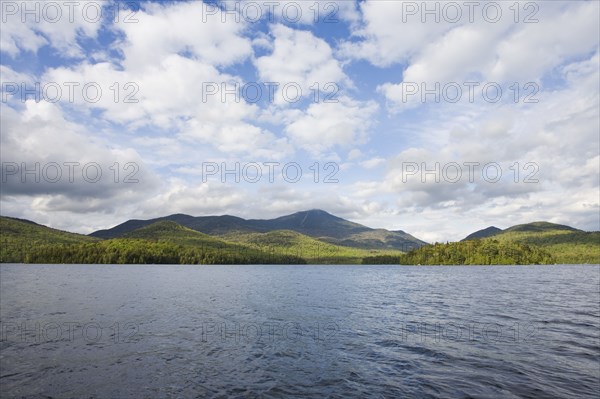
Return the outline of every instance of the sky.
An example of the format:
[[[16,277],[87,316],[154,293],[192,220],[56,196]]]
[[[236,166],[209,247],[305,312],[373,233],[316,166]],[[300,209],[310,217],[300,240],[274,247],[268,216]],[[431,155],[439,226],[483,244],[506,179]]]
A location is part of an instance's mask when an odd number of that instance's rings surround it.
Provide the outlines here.
[[[566,224],[585,230],[600,230],[600,160],[599,1],[422,2],[377,0],[355,1],[178,1],[164,2],[64,1],[0,1],[1,163],[0,213],[75,232],[88,233],[133,219],[147,219],[181,212],[196,216],[229,214],[247,218],[270,218],[310,209],[320,209],[370,227],[403,230],[429,242],[459,240],[471,232],[492,225],[502,228],[539,220]]]

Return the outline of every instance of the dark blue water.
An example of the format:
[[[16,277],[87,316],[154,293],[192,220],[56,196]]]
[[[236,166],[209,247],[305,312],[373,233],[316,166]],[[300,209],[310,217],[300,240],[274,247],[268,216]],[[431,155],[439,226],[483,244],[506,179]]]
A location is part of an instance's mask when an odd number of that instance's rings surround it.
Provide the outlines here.
[[[596,398],[600,388],[600,266],[425,267],[371,266],[231,266],[1,265],[0,270],[0,397],[120,398],[165,397],[367,397]]]

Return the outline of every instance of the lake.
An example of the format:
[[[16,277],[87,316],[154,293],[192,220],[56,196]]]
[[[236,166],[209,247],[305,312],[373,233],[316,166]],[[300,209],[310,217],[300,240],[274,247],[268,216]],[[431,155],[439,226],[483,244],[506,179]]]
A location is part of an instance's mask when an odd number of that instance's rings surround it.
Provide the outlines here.
[[[312,266],[34,265],[0,265],[0,397],[115,398],[172,397],[329,397],[333,398],[366,397],[596,398],[600,388],[600,269],[598,265],[559,266]]]

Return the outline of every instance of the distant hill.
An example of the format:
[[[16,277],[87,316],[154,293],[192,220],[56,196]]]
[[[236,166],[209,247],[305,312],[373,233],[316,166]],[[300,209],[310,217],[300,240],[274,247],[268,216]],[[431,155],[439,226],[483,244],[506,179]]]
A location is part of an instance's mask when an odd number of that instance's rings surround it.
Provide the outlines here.
[[[169,221],[159,221],[124,234],[121,238],[128,238],[154,240],[165,240],[180,244],[189,244],[210,246],[213,245],[225,244],[224,241],[185,227],[175,222]]]
[[[18,263],[26,261],[23,254],[28,250],[41,245],[72,244],[98,241],[97,238],[79,234],[67,232],[47,227],[28,220],[8,217],[0,216],[0,262],[7,262]]]
[[[556,263],[600,263],[600,232],[585,232],[569,226],[547,222],[539,221],[530,223],[516,225],[503,230],[492,227],[475,232],[466,237],[463,241],[478,239],[492,239],[504,243],[516,243],[533,246],[540,248],[552,256],[552,261]]]
[[[340,246],[324,242],[291,230],[276,230],[263,233],[237,231],[222,236],[212,236],[193,230],[171,221],[160,221],[125,234],[121,238],[140,239],[167,242],[184,246],[190,246],[208,251],[212,251],[232,253],[244,253],[253,252],[257,254],[264,254],[297,257],[304,259],[309,263],[342,263],[351,264],[360,263],[364,257],[389,254],[397,255],[401,252],[390,250],[370,250]]]
[[[476,232],[470,234],[462,240],[460,241],[463,241],[477,239],[493,236],[498,234],[502,232],[502,230],[494,226],[491,226],[484,229],[476,231]]]
[[[291,230],[314,237],[328,237],[340,239],[348,237],[350,235],[370,230],[372,230],[367,227],[338,217],[321,210],[310,210],[308,211],[303,211],[269,220],[248,220],[249,225],[259,230],[265,231],[282,230]]]
[[[1,221],[0,240],[2,244],[1,261],[7,263],[120,263],[249,264],[288,264],[309,263],[359,264],[365,257],[383,255],[398,256],[402,252],[387,250],[370,250],[340,246],[321,241],[294,231],[279,230],[262,233],[237,231],[224,236],[213,236],[202,233],[168,220],[159,221],[128,232],[117,238],[102,239],[53,229],[28,221],[2,217]],[[131,220],[128,226],[140,224]]]
[[[568,226],[546,222],[536,222],[532,223],[524,224],[514,226],[491,238],[504,242],[516,242],[541,248],[552,255],[555,263],[567,263],[571,264],[580,263],[600,263],[600,232],[585,232]]]
[[[338,217],[321,210],[309,210],[268,220],[254,219],[248,220],[233,216],[205,216],[197,217],[181,214],[177,214],[149,220],[129,220],[110,229],[95,231],[91,236],[104,239],[121,237],[132,231],[160,221],[170,221],[178,223],[193,230],[210,235],[224,236],[234,233],[263,233],[281,230],[291,230],[319,240],[333,244],[365,249],[383,249],[407,251],[428,244],[402,231],[392,231],[381,229],[374,229]]]
[[[180,214],[150,221],[131,220],[101,234],[108,236],[119,233],[119,237],[102,239],[53,229],[28,220],[0,216],[0,263],[171,263],[194,264],[268,264],[326,263],[339,264],[359,263],[448,264],[600,263],[600,232],[585,232],[568,226],[544,222],[521,224],[502,230],[492,227],[470,235],[489,236],[464,240],[458,243],[422,245],[405,253],[391,248],[406,245],[406,239],[417,239],[401,231],[372,229],[334,216],[322,211],[306,211],[271,220],[247,220],[231,216],[195,217]],[[180,222],[211,231],[212,235],[184,226]],[[313,237],[296,230],[306,231],[317,236]]]
[[[171,264],[290,264],[307,263],[303,258],[281,252],[266,252],[248,245],[227,242],[190,229],[171,221],[161,221],[130,232],[119,238],[103,240],[97,238],[60,231],[25,221],[16,221],[9,218],[1,218],[2,262],[45,263],[120,264],[146,264],[150,263]]]
[[[525,224],[515,225],[503,231],[506,232],[537,232],[560,231],[582,231],[575,228],[566,225],[556,224],[548,222],[539,221]]]
[[[221,248],[239,249],[239,245],[231,244],[221,239],[193,230],[171,221],[160,221],[124,234],[121,238],[142,239],[154,241],[165,241],[180,245],[188,245],[205,248]]]
[[[529,233],[537,232],[562,231],[582,231],[572,227],[548,222],[539,221],[525,224],[519,224],[503,230],[493,226],[488,227],[470,234],[461,241],[483,238],[489,237],[508,232],[531,232]]]
[[[331,264],[360,264],[365,257],[376,256],[398,256],[402,253],[396,250],[374,249],[365,249],[333,244],[319,240],[291,230],[276,230],[264,233],[243,233],[235,232],[223,237],[229,241],[242,243],[264,251],[299,256],[305,259],[308,263]]]

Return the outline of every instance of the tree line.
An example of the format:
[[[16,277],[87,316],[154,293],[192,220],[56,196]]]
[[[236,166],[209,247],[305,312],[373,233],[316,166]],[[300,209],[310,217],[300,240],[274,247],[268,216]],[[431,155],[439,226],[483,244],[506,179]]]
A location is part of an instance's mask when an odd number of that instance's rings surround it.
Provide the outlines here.
[[[442,244],[438,243],[421,247],[399,256],[378,256],[363,258],[363,264],[392,264],[415,265],[510,265],[533,264],[551,264],[555,263],[553,256],[539,247],[521,243],[491,239],[484,240],[472,240]]]
[[[185,246],[163,241],[150,241],[138,239],[114,239],[101,242],[74,244],[41,245],[30,249],[23,254],[21,261],[25,263],[62,263],[85,264],[299,264],[306,263],[304,259],[291,255],[268,253],[250,249],[246,251],[230,251],[226,249],[220,250],[213,248],[208,248]]]

